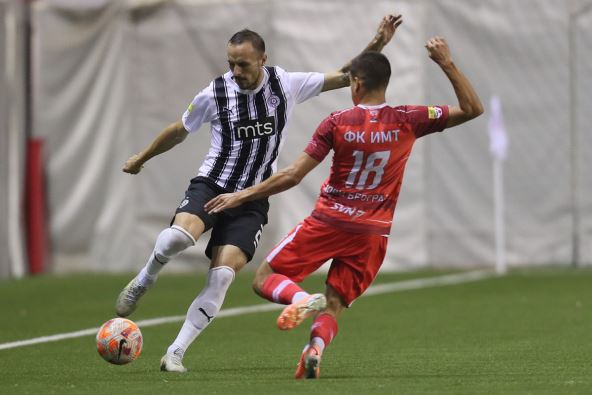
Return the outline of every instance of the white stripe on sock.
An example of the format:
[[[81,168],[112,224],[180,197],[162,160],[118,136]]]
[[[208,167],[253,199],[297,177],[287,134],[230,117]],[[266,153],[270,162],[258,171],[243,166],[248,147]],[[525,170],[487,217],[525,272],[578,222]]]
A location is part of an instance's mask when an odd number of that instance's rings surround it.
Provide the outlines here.
[[[315,344],[318,346],[321,353],[323,352],[325,347],[325,343],[323,339],[319,337],[315,337],[311,340],[311,344]]]
[[[283,280],[274,290],[272,293],[272,298],[274,302],[279,303],[279,296],[280,294],[285,288],[286,287],[292,283],[292,281],[290,280]]]

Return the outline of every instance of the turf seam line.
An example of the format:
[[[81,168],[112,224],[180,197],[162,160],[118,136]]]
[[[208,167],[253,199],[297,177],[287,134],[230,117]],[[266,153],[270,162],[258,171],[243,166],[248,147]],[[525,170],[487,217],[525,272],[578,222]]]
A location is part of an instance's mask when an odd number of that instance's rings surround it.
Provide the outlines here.
[[[373,285],[365,292],[363,296],[377,295],[382,294],[430,287],[452,285],[481,280],[497,276],[495,272],[483,270],[484,271],[474,271],[428,278],[423,278],[383,284]],[[99,328],[97,327],[77,331],[10,342],[0,344],[0,350],[4,350],[32,345],[58,341],[86,336],[95,335]],[[217,318],[226,317],[284,309],[285,306],[272,303],[256,305],[223,309],[217,314]],[[181,322],[185,320],[185,315],[171,316],[135,321],[139,327],[144,327],[160,325],[170,323]]]

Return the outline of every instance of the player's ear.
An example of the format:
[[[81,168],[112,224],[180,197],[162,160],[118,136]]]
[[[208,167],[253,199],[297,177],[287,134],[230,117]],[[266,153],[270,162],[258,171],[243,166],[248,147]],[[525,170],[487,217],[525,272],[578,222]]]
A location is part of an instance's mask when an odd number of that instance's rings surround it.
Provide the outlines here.
[[[366,91],[364,86],[363,81],[360,77],[353,77],[352,79],[352,83],[351,87],[352,91],[352,98],[354,102],[356,105],[360,102],[362,97],[366,94]]]
[[[356,94],[356,95],[360,93],[361,87],[362,89],[361,80],[356,76],[355,76],[351,78],[351,80],[352,92]]]
[[[261,58],[262,66],[266,64],[267,59],[267,55],[264,53]]]

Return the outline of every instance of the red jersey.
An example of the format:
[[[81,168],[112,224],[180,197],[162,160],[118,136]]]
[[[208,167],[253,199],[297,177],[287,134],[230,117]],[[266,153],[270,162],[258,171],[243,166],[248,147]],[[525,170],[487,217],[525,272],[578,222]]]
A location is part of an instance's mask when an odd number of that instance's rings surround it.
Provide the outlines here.
[[[406,163],[416,139],[434,132],[441,131],[445,128],[448,117],[448,106],[406,106],[390,107],[385,104],[378,106],[358,106],[339,112],[333,113],[320,124],[305,150],[314,160],[322,161],[332,148],[334,152],[330,175],[321,187],[321,192],[311,216],[316,219],[330,224],[350,232],[389,235]]]

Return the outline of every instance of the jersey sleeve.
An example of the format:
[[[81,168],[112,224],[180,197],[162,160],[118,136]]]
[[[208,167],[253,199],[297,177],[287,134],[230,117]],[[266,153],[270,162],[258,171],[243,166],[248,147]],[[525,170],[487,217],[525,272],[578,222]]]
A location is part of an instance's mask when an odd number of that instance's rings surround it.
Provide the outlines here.
[[[449,113],[449,109],[447,105],[442,106],[405,106],[405,111],[407,118],[407,122],[413,125],[413,129],[417,139],[419,138],[432,133],[441,131],[445,129],[447,122]]]
[[[335,127],[335,122],[331,116],[321,122],[304,151],[306,153],[314,159],[320,162],[322,162],[327,155],[331,150],[333,146],[333,135]]]
[[[190,133],[197,131],[204,123],[210,122],[215,118],[216,108],[213,97],[213,81],[208,87],[204,89],[196,95],[182,116],[183,127]]]
[[[289,88],[297,103],[301,103],[315,96],[319,95],[324,84],[324,74],[316,72],[291,72],[287,73],[288,77]]]

